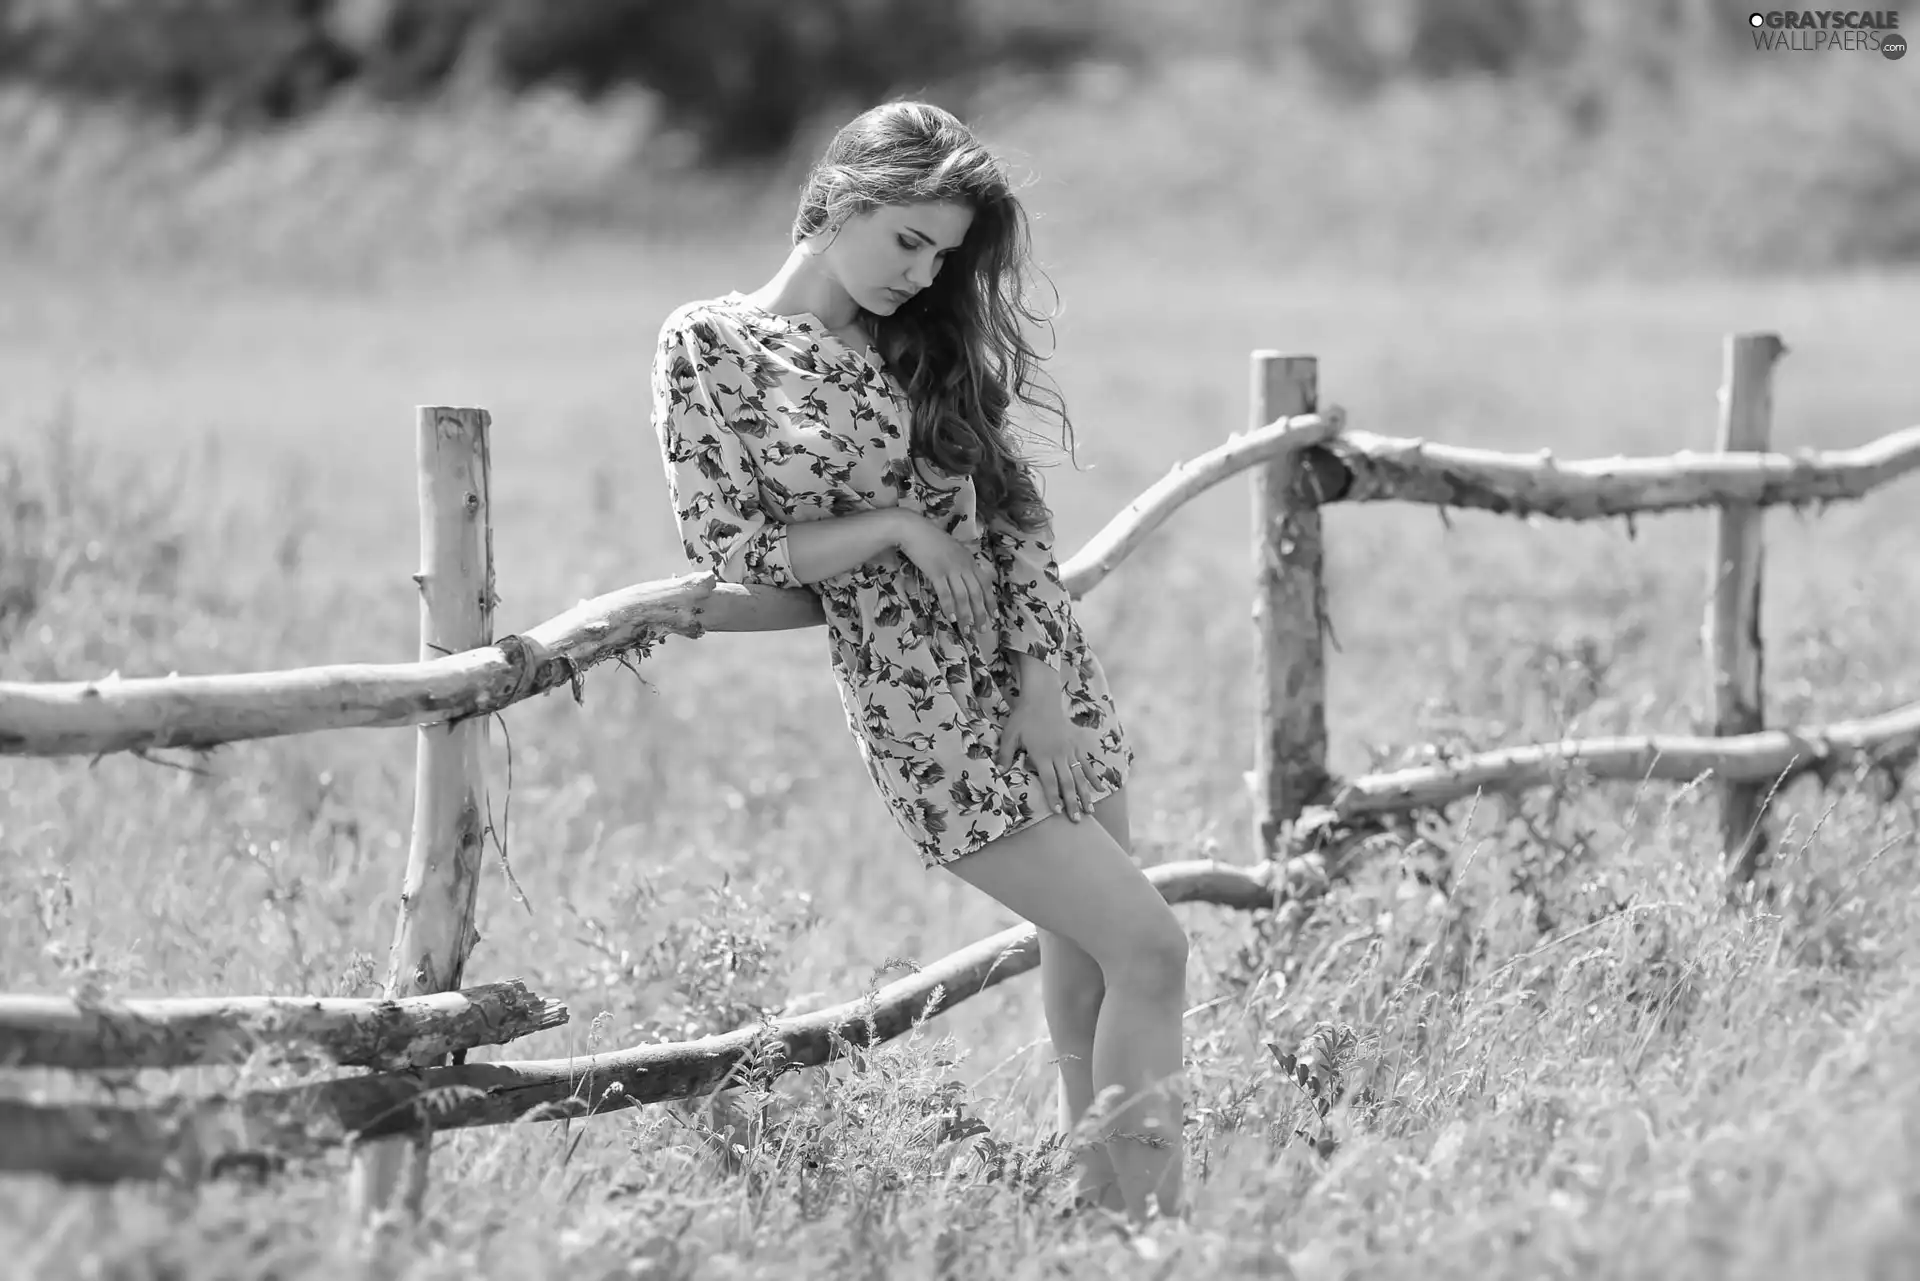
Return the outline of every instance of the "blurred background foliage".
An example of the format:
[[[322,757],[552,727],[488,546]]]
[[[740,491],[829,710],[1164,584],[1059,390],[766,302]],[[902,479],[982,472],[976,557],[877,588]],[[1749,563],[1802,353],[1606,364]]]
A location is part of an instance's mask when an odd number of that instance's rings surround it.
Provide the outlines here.
[[[266,181],[299,186],[402,149],[416,185],[387,199],[417,208],[429,171],[461,190],[463,231],[515,222],[706,223],[738,193],[662,207],[642,176],[774,174],[787,184],[834,123],[894,92],[929,97],[975,120],[989,115],[1057,168],[1064,147],[1129,150],[1142,183],[1217,190],[1263,172],[1268,186],[1230,193],[1259,206],[1310,166],[1314,216],[1287,229],[1371,259],[1531,241],[1548,224],[1561,259],[1682,260],[1725,266],[1834,266],[1920,257],[1920,65],[1853,55],[1762,55],[1752,48],[1745,0],[1207,0],[579,0],[0,0],[0,176],[0,233],[17,244],[60,239],[58,221],[99,217],[74,207],[102,176],[186,201],[198,218],[159,236],[172,249]],[[341,120],[429,120],[425,134],[344,137]],[[302,157],[266,162],[242,140],[297,136]],[[1222,170],[1201,176],[1178,154],[1203,134]],[[100,112],[116,110],[122,123],[109,139]]]
[[[1233,50],[1269,62],[1287,50],[1347,88],[1372,90],[1389,80],[1477,74],[1516,76],[1594,63],[1658,80],[1703,55],[1738,53],[1738,44],[1701,38],[1727,19],[1742,23],[1748,6],[1712,0],[1667,0],[1612,6],[1552,0],[1217,0],[1197,8],[1169,0],[545,0],[0,0],[0,73],[62,90],[136,103],[180,118],[247,124],[280,121],[309,112],[351,87],[392,103],[431,98],[461,73],[491,77],[514,90],[555,83],[589,97],[629,84],[658,93],[672,122],[693,129],[711,158],[765,156],[788,146],[806,115],[911,85],[1016,69],[1059,69],[1093,57],[1138,62],[1180,51]]]
[[[489,78],[514,91],[554,84],[592,99],[624,85],[659,94],[668,122],[694,131],[706,156],[721,159],[766,156],[790,144],[800,120],[830,104],[877,98],[901,84],[948,78],[991,67],[1057,66],[1113,44],[1097,6],[1084,0],[987,3],[973,0],[412,0],[0,0],[6,19],[0,64],[7,75],[83,95],[134,102],[183,122],[204,119],[242,125],[278,122],[310,112],[346,90],[357,89],[380,101],[404,103],[430,99],[460,75]]]

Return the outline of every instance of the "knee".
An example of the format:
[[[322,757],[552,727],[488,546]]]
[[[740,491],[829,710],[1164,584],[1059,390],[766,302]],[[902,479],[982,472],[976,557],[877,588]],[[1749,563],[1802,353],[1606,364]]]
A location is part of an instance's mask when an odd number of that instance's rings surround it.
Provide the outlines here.
[[[1167,998],[1179,997],[1184,993],[1189,950],[1188,937],[1170,908],[1150,918],[1147,924],[1116,939],[1116,954],[1111,965],[1104,965],[1109,986],[1124,985],[1146,995]]]

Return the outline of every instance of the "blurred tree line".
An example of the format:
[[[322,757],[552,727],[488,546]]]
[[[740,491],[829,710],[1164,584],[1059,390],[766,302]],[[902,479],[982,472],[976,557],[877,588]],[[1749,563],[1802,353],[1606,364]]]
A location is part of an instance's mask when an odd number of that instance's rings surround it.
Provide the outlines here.
[[[1095,58],[1139,64],[1177,52],[1217,52],[1305,63],[1344,87],[1364,92],[1399,78],[1550,73],[1596,55],[1658,74],[1685,51],[1734,50],[1745,20],[1746,0],[1650,0],[1618,7],[1567,0],[1210,0],[1196,7],[1179,0],[0,0],[0,80],[23,81],[85,97],[119,101],[181,120],[256,126],[297,117],[348,91],[397,104],[430,98],[466,76],[515,89],[559,85],[589,98],[628,85],[656,93],[669,123],[688,130],[712,159],[748,158],[781,152],[814,112],[937,84],[960,89],[994,71],[1052,71]]]

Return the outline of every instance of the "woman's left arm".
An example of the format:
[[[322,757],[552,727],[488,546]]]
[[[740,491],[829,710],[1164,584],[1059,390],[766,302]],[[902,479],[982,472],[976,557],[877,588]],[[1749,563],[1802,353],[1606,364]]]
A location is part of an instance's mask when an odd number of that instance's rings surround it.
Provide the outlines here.
[[[1085,771],[1074,767],[1088,758],[1094,746],[1092,733],[1075,724],[1064,695],[1066,647],[1074,628],[1071,596],[1065,586],[1053,550],[1052,525],[1028,534],[998,514],[985,527],[983,541],[996,565],[997,606],[1006,636],[1005,646],[1012,654],[1020,672],[1020,693],[1009,714],[998,755],[1002,764],[1010,764],[1016,753],[1025,752],[1047,805],[1077,822],[1091,813],[1092,799]]]
[[[1064,687],[1063,677],[1055,667],[1029,653],[1019,652],[1015,656],[1020,674],[1020,699],[1043,698],[1053,705],[1061,706],[1064,714],[1064,704],[1060,702]]]
[[[1051,523],[1031,533],[1020,530],[1004,513],[998,513],[984,525],[982,541],[996,567],[996,609],[1005,632],[1004,647],[1013,654],[1021,669],[1023,691],[1049,691],[1057,697],[1065,677],[1065,648],[1073,627],[1072,599],[1063,582],[1054,551],[1054,536]]]

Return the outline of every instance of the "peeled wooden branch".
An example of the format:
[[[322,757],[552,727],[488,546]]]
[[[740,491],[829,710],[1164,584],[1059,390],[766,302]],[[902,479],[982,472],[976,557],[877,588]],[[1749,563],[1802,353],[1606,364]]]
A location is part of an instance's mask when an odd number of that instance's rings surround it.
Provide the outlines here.
[[[1254,736],[1252,829],[1256,849],[1263,858],[1277,852],[1285,826],[1299,818],[1307,805],[1322,798],[1331,780],[1327,765],[1325,544],[1322,511],[1312,492],[1315,477],[1299,449],[1252,470],[1252,619],[1256,635],[1251,694],[1258,730]],[[1318,364],[1316,357],[1261,350],[1250,354],[1253,422],[1317,410]],[[1333,409],[1330,416],[1337,428],[1341,412]]]
[[[505,1042],[567,1023],[566,1005],[534,995],[518,978],[450,992],[394,1000],[296,997],[175,998],[88,1003],[52,996],[0,995],[0,1067],[49,1067],[76,1070],[179,1067],[244,1062],[266,1044],[310,1049],[338,1064],[378,1068],[400,1066],[425,1056]]]
[[[1344,411],[1334,406],[1323,414],[1305,414],[1282,418],[1260,429],[1230,437],[1226,443],[1191,459],[1174,464],[1167,475],[1136,497],[1061,567],[1063,583],[1077,599],[1097,585],[1174,512],[1201,493],[1237,473],[1334,437],[1344,430]]]
[[[1602,779],[1688,781],[1710,772],[1722,780],[1757,783],[1788,779],[1805,772],[1831,770],[1855,760],[1895,758],[1920,746],[1920,701],[1877,716],[1796,730],[1771,730],[1722,738],[1695,736],[1625,736],[1511,747],[1478,753],[1453,762],[1374,774],[1347,782],[1337,790],[1329,808],[1343,818],[1439,805],[1484,791],[1514,791],[1547,785],[1571,771]]]
[[[589,668],[655,635],[800,629],[825,623],[819,597],[811,590],[725,584],[701,573],[631,585],[588,600],[526,632],[480,648],[421,663],[325,665],[277,672],[43,683],[0,682],[0,755],[56,756],[175,748],[204,749],[228,742],[339,729],[416,725],[497,711],[533,695],[568,685]],[[1235,472],[1331,434],[1340,426],[1338,416],[1286,419],[1182,464],[1133,504],[1061,570],[1070,593],[1083,596],[1182,503]]]
[[[1348,474],[1331,486],[1323,501],[1404,501],[1570,520],[1583,520],[1739,502],[1764,506],[1856,499],[1920,467],[1920,424],[1848,450],[1737,454],[1680,452],[1670,456],[1558,461],[1548,453],[1519,454],[1348,431],[1311,452],[1337,459]]]
[[[718,583],[710,572],[637,584],[590,599],[524,633],[491,645],[424,662],[328,665],[274,672],[48,683],[0,682],[0,754],[54,756],[170,748],[207,748],[227,742],[346,728],[418,725],[495,711],[569,682],[592,666],[662,632],[696,637],[704,631],[776,630],[812,626],[824,620],[817,596],[806,590],[753,588]]]
[[[228,742],[346,728],[414,725],[501,710],[527,697],[569,684],[590,667],[662,633],[696,637],[708,631],[788,630],[820,625],[825,619],[817,596],[809,590],[724,585],[705,572],[637,584],[606,593],[497,644],[425,663],[328,665],[279,672],[46,683],[0,682],[0,754],[54,756],[175,748],[205,749]],[[1324,414],[1286,418],[1179,465],[1120,513],[1061,568],[1070,593],[1083,597],[1181,505],[1238,471],[1298,449],[1323,502],[1397,499],[1580,519],[1735,501],[1769,504],[1855,498],[1920,466],[1920,425],[1852,450],[1800,454],[1698,455],[1556,463],[1547,458],[1395,439],[1344,429],[1337,408]]]
[[[1763,508],[1730,502],[1715,512],[1713,544],[1707,562],[1706,586],[1708,601],[1702,637],[1712,719],[1709,732],[1721,738],[1758,732],[1765,728],[1764,702],[1765,649],[1761,625],[1765,552]],[[1724,376],[1719,399],[1718,448],[1731,454],[1762,452],[1770,446],[1772,425],[1772,371],[1786,349],[1774,333],[1729,334],[1723,344]],[[1739,782],[1722,777],[1717,784],[1722,851],[1733,887],[1746,883],[1768,855],[1773,833],[1767,818],[1769,788],[1761,782]]]
[[[900,1036],[919,1022],[1038,965],[1037,934],[1024,924],[979,941],[861,999],[757,1028],[676,1044],[652,1045],[595,1055],[539,1061],[482,1063],[376,1074],[245,1094],[237,1098],[172,1099],[141,1108],[101,1104],[37,1104],[0,1098],[0,1171],[38,1171],[71,1181],[204,1177],[226,1169],[270,1164],[280,1156],[313,1155],[347,1141],[410,1131],[427,1115],[436,1130],[581,1116],[706,1093],[757,1074],[762,1080],[792,1068],[826,1063],[841,1043],[862,1047]],[[1248,911],[1318,895],[1328,883],[1327,863],[1319,853],[1276,864],[1239,867],[1205,860],[1152,867],[1146,872],[1169,902],[1207,902]]]
[[[417,728],[412,832],[383,995],[393,999],[458,989],[477,934],[474,917],[484,856],[484,832],[489,811],[485,764],[490,724],[484,716]],[[479,408],[422,406],[416,420],[421,568],[413,579],[419,590],[419,660],[489,647],[493,643],[494,567],[492,562],[490,414]],[[357,1148],[349,1178],[349,1201],[355,1218],[371,1223],[392,1212],[418,1216],[430,1170],[431,1135],[423,1133]],[[423,1066],[442,1062],[437,1056],[415,1061]]]

